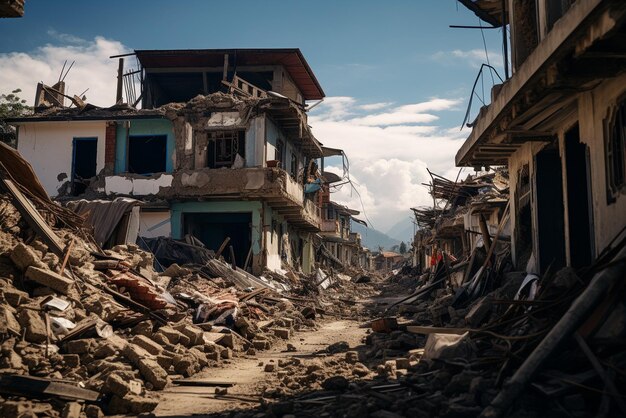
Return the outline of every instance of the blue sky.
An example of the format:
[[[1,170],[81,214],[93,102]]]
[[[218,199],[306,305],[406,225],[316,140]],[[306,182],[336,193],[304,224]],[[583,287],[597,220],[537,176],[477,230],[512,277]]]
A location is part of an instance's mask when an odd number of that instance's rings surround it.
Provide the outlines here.
[[[107,1],[28,0],[23,19],[0,19],[0,93],[20,86],[29,100],[37,80],[58,77],[64,58],[77,61],[67,79],[72,95],[90,87],[86,97],[93,99],[115,83],[115,75],[105,55],[119,50],[138,49],[300,47],[329,98],[312,113],[311,123],[318,138],[330,146],[344,147],[351,158],[354,179],[361,181],[359,186],[369,217],[379,219],[373,225],[384,231],[393,225],[385,219],[389,210],[400,215],[413,198],[411,205],[426,204],[428,198],[422,185],[426,165],[444,173],[457,173],[452,158],[468,132],[457,133],[464,114],[470,89],[481,63],[486,62],[481,30],[451,29],[449,25],[478,25],[478,18],[454,0],[340,1],[258,1],[219,2],[215,1]],[[501,31],[483,30],[491,62],[502,74]],[[397,183],[405,185],[395,192],[407,195],[390,206],[384,184]],[[382,165],[377,172],[385,174],[385,183],[375,186],[374,173],[367,174],[367,167]],[[353,194],[344,191],[339,194],[346,204],[361,206]],[[109,105],[108,96],[104,95],[97,104]],[[485,95],[489,90],[492,81],[486,78]],[[365,144],[361,141],[365,135],[370,140]],[[396,177],[390,167],[400,171]]]

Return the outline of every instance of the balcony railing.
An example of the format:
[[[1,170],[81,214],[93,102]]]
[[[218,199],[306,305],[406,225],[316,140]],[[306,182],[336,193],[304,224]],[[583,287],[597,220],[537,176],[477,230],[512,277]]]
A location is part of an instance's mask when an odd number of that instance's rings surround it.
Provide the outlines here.
[[[320,208],[310,199],[305,199],[302,185],[290,177],[287,172],[279,168],[270,168],[254,167],[237,169],[215,169],[183,170],[170,174],[157,174],[152,176],[126,175],[106,176],[104,188],[97,190],[108,195],[120,195],[140,197],[154,196],[167,199],[239,200],[264,200],[289,222],[305,229],[319,231],[321,220]]]

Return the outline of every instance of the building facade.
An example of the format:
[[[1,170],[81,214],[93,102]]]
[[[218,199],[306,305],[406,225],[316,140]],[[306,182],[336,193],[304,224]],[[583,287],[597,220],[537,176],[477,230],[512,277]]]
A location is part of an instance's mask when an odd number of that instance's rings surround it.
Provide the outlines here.
[[[472,127],[472,132],[456,155],[456,165],[477,167],[507,165],[510,172],[512,244],[513,260],[518,268],[543,274],[549,267],[554,271],[563,266],[582,267],[590,264],[626,226],[626,151],[625,146],[626,116],[626,3],[619,0],[584,0],[555,2],[544,0],[520,1],[502,1],[464,2],[482,19],[494,25],[510,24],[512,76],[502,84],[493,87],[491,104],[482,108]]]
[[[18,150],[32,165],[50,195],[59,199],[132,197],[142,201],[139,235],[146,238],[165,236],[181,239],[189,234],[215,251],[228,236],[233,247],[236,264],[258,274],[264,269],[276,270],[286,265],[310,273],[314,260],[313,234],[320,232],[321,214],[317,188],[306,185],[321,182],[318,162],[323,150],[307,124],[306,101],[323,99],[324,93],[300,51],[296,49],[210,50],[134,51],[140,68],[126,72],[121,57],[118,84],[118,104],[106,109],[86,105],[79,108],[55,107],[40,109],[34,115],[10,121],[18,128]],[[142,110],[122,103],[121,85],[126,86],[127,102],[142,105]],[[128,75],[136,74],[138,97],[127,86],[135,80]]]

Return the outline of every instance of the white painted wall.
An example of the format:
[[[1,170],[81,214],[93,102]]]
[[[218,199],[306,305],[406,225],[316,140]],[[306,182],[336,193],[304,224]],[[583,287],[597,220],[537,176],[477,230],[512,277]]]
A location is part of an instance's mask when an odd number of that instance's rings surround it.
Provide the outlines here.
[[[164,211],[154,212],[142,211],[140,215],[139,236],[147,238],[153,238],[162,236],[167,237],[171,237],[171,232],[170,211]]]
[[[591,188],[593,204],[593,218],[596,256],[614,239],[616,234],[626,226],[626,192],[618,195],[615,202],[607,205],[607,193],[605,147],[605,120],[609,115],[610,110],[618,105],[619,101],[626,93],[626,73],[603,82],[593,90],[581,94],[579,101],[578,113],[581,142],[586,143],[589,147],[591,173]]]
[[[281,258],[279,252],[279,242],[280,238],[278,231],[274,231],[272,227],[273,223],[272,221],[276,222],[276,225],[280,225],[282,221],[281,217],[276,213],[273,210],[269,205],[264,204],[265,221],[264,222],[264,236],[267,259],[267,269],[274,271],[282,268]]]
[[[104,190],[100,189],[99,191],[107,194],[108,195],[127,195],[140,196],[155,195],[159,193],[161,187],[170,187],[173,180],[173,175],[164,173],[160,173],[156,177],[142,178],[138,178],[128,177],[120,175],[116,176],[109,176],[105,178],[105,185]]]
[[[105,150],[105,137],[106,121],[61,121],[59,122],[31,122],[19,124],[18,141],[18,151],[32,166],[48,194],[53,197],[58,195],[58,190],[65,182],[69,181],[71,176],[73,147],[73,137],[97,137],[97,173],[104,168]],[[66,176],[63,180],[57,180],[64,172]]]

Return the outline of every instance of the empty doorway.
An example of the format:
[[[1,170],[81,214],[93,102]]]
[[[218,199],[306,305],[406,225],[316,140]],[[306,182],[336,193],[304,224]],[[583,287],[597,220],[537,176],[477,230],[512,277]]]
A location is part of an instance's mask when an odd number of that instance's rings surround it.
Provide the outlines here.
[[[244,267],[248,253],[251,247],[252,241],[251,233],[252,229],[252,213],[248,212],[241,213],[187,213],[183,214],[184,233],[193,235],[201,241],[210,249],[217,251],[227,236],[231,238],[229,244],[233,246],[234,253],[237,266]],[[230,255],[227,249],[223,254],[225,259],[230,260]]]
[[[565,154],[567,178],[567,186],[570,262],[572,267],[577,268],[590,265],[593,259],[594,246],[593,241],[593,226],[591,204],[591,186],[589,178],[589,151],[587,145],[580,142],[579,127],[576,125],[565,133]]]
[[[545,273],[549,267],[553,273],[565,265],[566,259],[565,254],[564,213],[561,159],[557,148],[549,148],[543,150],[536,155],[536,179],[537,221],[538,261],[540,273]]]
[[[72,166],[71,179],[71,192],[74,197],[84,193],[88,185],[88,180],[96,175],[97,153],[97,138],[93,137],[87,138],[73,138]]]

